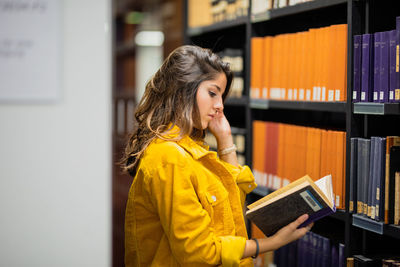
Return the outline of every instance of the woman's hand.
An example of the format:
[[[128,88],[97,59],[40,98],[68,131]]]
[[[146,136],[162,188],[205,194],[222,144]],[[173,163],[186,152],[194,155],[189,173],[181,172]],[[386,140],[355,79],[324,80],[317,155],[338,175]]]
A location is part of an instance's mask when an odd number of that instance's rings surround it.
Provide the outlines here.
[[[273,239],[275,239],[275,241],[278,246],[276,249],[296,240],[302,237],[312,228],[313,224],[312,222],[308,225],[304,227],[298,228],[298,226],[299,226],[307,220],[309,216],[306,214],[304,214],[294,221],[286,226],[280,229],[277,233],[270,237]]]
[[[259,255],[268,251],[272,251],[276,250],[285,245],[302,237],[310,230],[313,225],[313,223],[301,228],[297,229],[300,225],[308,219],[308,215],[304,214],[295,221],[280,229],[277,233],[270,237],[258,239],[259,245]],[[254,240],[247,240],[242,258],[250,257],[255,255],[256,251],[256,245]]]
[[[219,111],[215,116],[209,123],[208,128],[212,134],[216,137],[218,144],[223,150],[224,146],[228,147],[233,145],[232,141],[228,142],[229,140],[226,139],[232,139],[231,134],[231,128],[229,123],[222,111]]]

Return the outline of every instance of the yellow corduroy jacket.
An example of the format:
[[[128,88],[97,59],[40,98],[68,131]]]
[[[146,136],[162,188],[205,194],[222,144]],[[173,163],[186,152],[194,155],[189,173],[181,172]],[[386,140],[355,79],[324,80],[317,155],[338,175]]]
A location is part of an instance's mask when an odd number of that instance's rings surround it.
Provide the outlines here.
[[[207,147],[187,136],[178,141],[168,141],[157,139],[150,144],[141,159],[130,190],[126,209],[125,226],[125,263],[127,267],[140,266],[254,266],[251,258],[240,260],[243,254],[247,235],[243,213],[243,207],[246,194],[252,191],[256,186],[253,175],[247,166],[241,166],[237,167],[220,160],[215,152],[209,151]]]

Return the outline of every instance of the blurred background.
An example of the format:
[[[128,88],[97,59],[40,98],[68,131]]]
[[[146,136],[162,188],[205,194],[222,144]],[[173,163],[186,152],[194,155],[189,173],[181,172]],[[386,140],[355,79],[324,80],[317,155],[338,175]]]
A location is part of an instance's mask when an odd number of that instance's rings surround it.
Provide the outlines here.
[[[127,136],[132,129],[133,111],[141,96],[146,82],[170,52],[183,43],[183,0],[64,0],[50,0],[26,1],[2,0],[0,4],[0,222],[0,266],[123,266],[124,244],[124,215],[127,196],[132,178],[121,173],[117,163],[121,157]],[[26,83],[29,90],[37,90],[41,95],[24,92],[14,92],[10,84]],[[48,80],[54,80],[54,84],[48,85]]]

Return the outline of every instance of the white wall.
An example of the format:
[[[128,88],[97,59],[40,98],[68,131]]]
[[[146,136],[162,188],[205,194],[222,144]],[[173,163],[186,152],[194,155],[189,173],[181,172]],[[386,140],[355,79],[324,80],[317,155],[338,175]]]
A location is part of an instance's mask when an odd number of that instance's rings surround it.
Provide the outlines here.
[[[110,3],[106,0],[61,0],[62,12],[62,84],[61,99],[53,104],[0,104],[0,266],[111,266],[111,261],[111,46],[111,34],[104,25],[110,26]]]

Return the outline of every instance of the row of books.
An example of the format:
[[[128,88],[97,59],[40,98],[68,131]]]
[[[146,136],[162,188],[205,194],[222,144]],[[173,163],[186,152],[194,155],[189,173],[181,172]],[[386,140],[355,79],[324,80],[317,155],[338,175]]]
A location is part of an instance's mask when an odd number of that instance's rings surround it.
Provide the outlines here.
[[[313,0],[252,0],[251,7],[251,14],[254,15],[263,13],[267,11],[267,10],[285,7],[288,6],[295,5],[301,3],[312,1]]]
[[[355,255],[346,259],[347,265],[347,267],[393,267],[400,266],[400,257],[396,256],[378,255],[367,256],[363,255]]]
[[[230,90],[229,97],[240,98],[243,96],[244,84],[243,73],[243,50],[241,49],[235,49],[227,48],[229,49],[225,49],[219,53],[218,53],[221,58],[224,62],[228,62],[230,65],[231,70],[234,72],[234,76],[231,88]]]
[[[362,138],[351,138],[350,180],[350,192],[349,196],[350,202],[349,211],[355,213],[365,216],[378,221],[398,225],[400,221],[400,136],[388,136],[386,137],[371,137],[370,139]]]
[[[347,24],[340,24],[321,28],[313,29],[303,32],[283,34],[275,36],[255,37],[251,39],[251,58],[250,97],[255,98],[287,100],[314,101],[346,101],[347,39]]]
[[[396,29],[388,31],[359,35],[354,35],[353,46],[354,51],[353,88],[352,102],[379,102],[383,103],[394,102],[400,102],[400,75],[398,61],[399,63],[400,27],[400,17],[396,17]]]
[[[199,27],[211,25],[211,24],[227,20],[233,20],[239,17],[247,16],[248,12],[249,4],[249,0],[188,0],[188,23],[189,27]]]
[[[275,190],[280,188],[301,177],[307,173],[314,181],[329,174],[332,175],[333,190],[335,197],[335,204],[337,208],[344,209],[345,185],[345,177],[346,133],[342,131],[336,131],[271,122],[258,121],[256,119],[253,123],[253,170],[256,181],[259,185]]]
[[[243,134],[236,133],[232,132],[233,141],[237,148],[237,156],[238,162],[241,166],[246,164],[245,151],[245,135]],[[205,137],[205,142],[210,148],[210,150],[217,151],[217,143],[216,138],[212,134],[208,132]]]
[[[267,253],[261,254],[254,260],[254,266],[257,267],[271,266],[273,264],[280,267],[325,267],[331,267],[345,266],[344,250],[345,246],[340,243],[335,243],[327,238],[309,231],[304,237],[281,248],[272,253]],[[262,232],[252,223],[252,238],[263,238],[264,236]]]

